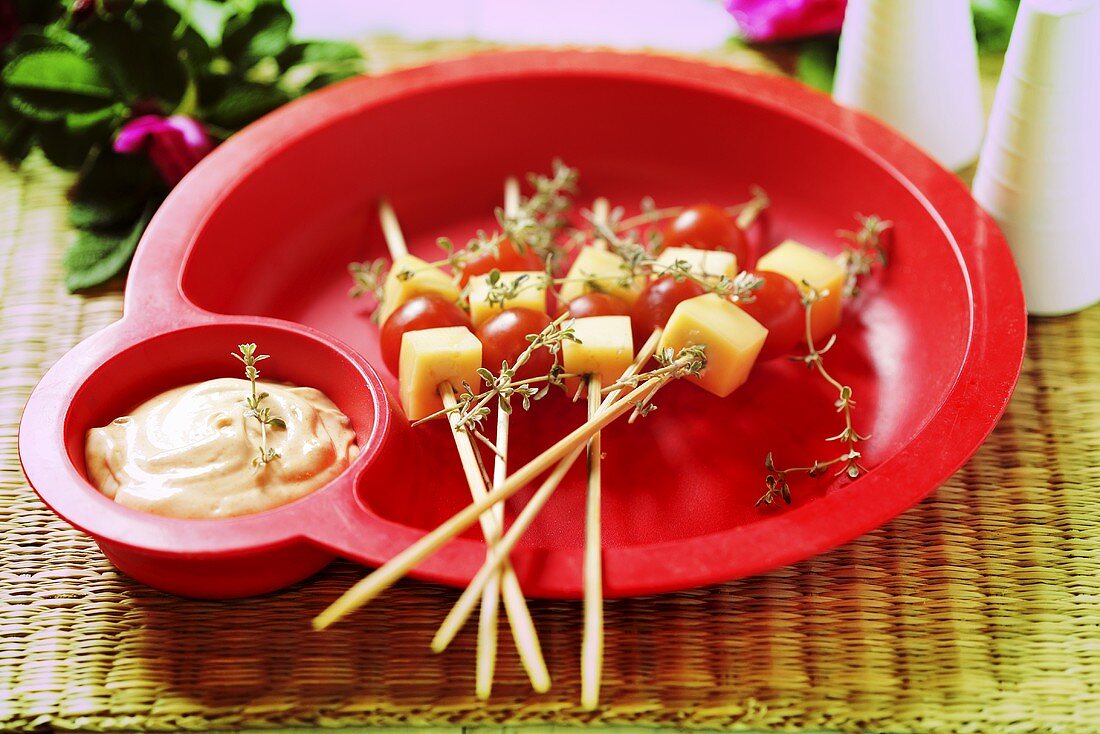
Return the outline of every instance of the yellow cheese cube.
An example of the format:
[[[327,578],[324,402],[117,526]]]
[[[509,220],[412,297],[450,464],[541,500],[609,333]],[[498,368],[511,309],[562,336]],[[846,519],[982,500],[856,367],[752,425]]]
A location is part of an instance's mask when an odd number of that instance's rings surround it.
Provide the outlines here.
[[[673,312],[659,342],[658,354],[670,347],[675,354],[685,347],[702,345],[706,347],[707,364],[698,379],[699,386],[721,397],[726,397],[745,382],[768,334],[768,330],[745,312],[727,300],[712,293],[681,301]],[[697,378],[687,377],[691,382]]]
[[[645,281],[644,276],[640,275],[624,282],[629,273],[624,259],[613,252],[593,247],[585,247],[580,252],[568,272],[566,280],[560,290],[561,301],[566,304],[585,293],[596,291],[605,293],[617,297],[631,305],[636,301]]]
[[[654,277],[660,276],[663,269],[670,269],[678,262],[685,262],[692,273],[699,276],[718,278],[722,276],[732,279],[738,274],[738,265],[736,257],[733,253],[717,250],[706,250],[687,247],[671,247],[663,250],[657,260],[657,264],[654,268]]]
[[[460,290],[449,275],[419,258],[411,255],[403,255],[394,260],[383,284],[383,294],[379,308],[379,323],[383,324],[398,307],[415,296],[430,293],[436,293],[451,301],[458,301],[460,297]]]
[[[572,326],[579,343],[567,340],[562,343],[563,366],[566,372],[583,375],[599,374],[603,386],[615,383],[630,365],[634,359],[631,323],[629,316],[612,315],[580,318],[573,321]]]
[[[519,281],[514,297],[504,299],[503,305],[499,302],[490,304],[488,298],[491,288],[489,274],[473,276],[469,281],[469,299],[471,320],[475,328],[502,310],[513,308],[525,308],[543,312],[547,312],[546,303],[547,275],[541,271],[512,271],[500,273],[497,288],[506,288],[510,285]]]
[[[462,391],[463,382],[468,383],[476,393],[480,392],[481,378],[476,374],[482,363],[482,344],[469,329],[460,326],[408,331],[402,337],[399,367],[399,382],[401,403],[409,421],[418,420],[441,410],[443,406],[437,387],[444,382],[449,382],[457,393]]]
[[[794,282],[803,292],[807,291],[803,281],[819,291],[828,291],[828,295],[813,305],[811,312],[811,332],[815,342],[820,342],[835,333],[840,325],[843,302],[843,288],[846,274],[843,266],[823,253],[792,240],[787,240],[760,258],[757,264],[757,270],[779,273]]]

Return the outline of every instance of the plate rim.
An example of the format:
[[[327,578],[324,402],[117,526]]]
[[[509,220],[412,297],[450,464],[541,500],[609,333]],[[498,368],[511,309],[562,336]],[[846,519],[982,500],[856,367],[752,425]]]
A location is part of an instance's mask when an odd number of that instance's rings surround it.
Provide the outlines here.
[[[834,103],[829,96],[786,78],[673,55],[586,50],[536,49],[497,51],[410,67],[376,76],[351,79],[292,102],[239,132],[200,163],[161,205],[142,239],[125,292],[123,324],[133,325],[138,317],[193,309],[200,318],[207,313],[189,302],[181,287],[184,265],[218,199],[276,149],[366,109],[405,96],[460,84],[522,77],[563,75],[630,78],[686,86],[762,104],[811,125],[863,151],[919,198],[952,241],[970,295],[971,319],[966,353],[952,384],[934,413],[897,454],[852,484],[758,522],[710,534],[641,545],[604,547],[605,595],[615,597],[660,593],[740,578],[795,563],[843,544],[893,519],[943,484],[979,448],[1005,411],[1022,368],[1026,333],[1026,316],[1020,279],[1006,242],[990,216],[982,212],[960,180],[883,123]],[[529,595],[554,598],[580,598],[581,549],[517,549],[513,558]],[[484,559],[484,543],[462,537],[419,566],[411,576],[455,586],[465,585]],[[354,556],[375,566],[427,532],[374,516],[388,550],[370,542]],[[974,225],[982,237],[980,259],[975,263],[974,243],[962,242],[956,234]],[[866,501],[851,503],[848,489],[866,489]],[[888,494],[874,492],[875,485],[905,481]],[[914,464],[931,451],[937,460],[934,468]],[[757,547],[750,558],[736,552],[747,545]],[[914,184],[914,177],[927,182],[928,192]]]

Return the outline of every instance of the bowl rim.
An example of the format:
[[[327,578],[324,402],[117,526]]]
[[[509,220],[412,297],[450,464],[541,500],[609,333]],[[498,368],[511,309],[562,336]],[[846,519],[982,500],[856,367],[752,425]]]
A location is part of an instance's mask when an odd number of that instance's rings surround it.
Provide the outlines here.
[[[23,410],[19,435],[19,456],[22,468],[34,490],[48,507],[75,527],[117,548],[163,556],[198,558],[212,558],[264,551],[307,539],[307,529],[315,522],[329,517],[351,502],[359,477],[373,466],[383,448],[393,419],[394,408],[375,370],[355,351],[326,334],[297,323],[261,317],[201,316],[171,323],[158,322],[153,329],[126,318],[93,335],[65,355],[40,382]],[[65,438],[74,403],[89,381],[114,368],[110,362],[131,349],[191,331],[238,326],[247,329],[279,330],[297,339],[310,340],[347,362],[361,380],[373,405],[374,421],[356,456],[342,472],[321,487],[290,502],[256,513],[224,518],[200,519],[163,516],[126,507],[102,494],[70,460]]]
[[[173,320],[182,312],[206,313],[188,301],[182,289],[183,267],[209,216],[226,192],[261,165],[269,154],[341,120],[406,97],[463,85],[536,78],[582,77],[674,85],[762,106],[812,127],[870,157],[926,208],[953,247],[970,296],[970,331],[963,362],[940,406],[900,452],[851,484],[756,523],[706,535],[643,545],[611,546],[604,549],[606,595],[629,596],[693,587],[758,573],[808,558],[855,538],[900,514],[946,481],[980,447],[1006,408],[1022,367],[1027,319],[1019,276],[1005,240],[991,218],[973,200],[963,182],[891,128],[793,80],[693,59],[654,54],[631,54],[598,50],[534,50],[490,52],[346,81],[290,103],[238,133],[208,156],[180,183],[157,212],[141,241],[126,291],[122,329],[132,329],[136,312],[146,321]],[[581,549],[517,549],[514,562],[519,573],[531,560],[538,571],[525,580],[525,591],[534,596],[575,598],[581,594]],[[357,560],[377,566],[426,532],[360,512],[369,528],[359,528],[359,545],[310,533],[312,539]],[[417,568],[414,577],[463,586],[484,560],[484,543],[461,537]],[[371,387],[382,387],[367,365]],[[854,487],[862,494],[858,502],[852,499]],[[364,539],[364,529],[378,532]]]

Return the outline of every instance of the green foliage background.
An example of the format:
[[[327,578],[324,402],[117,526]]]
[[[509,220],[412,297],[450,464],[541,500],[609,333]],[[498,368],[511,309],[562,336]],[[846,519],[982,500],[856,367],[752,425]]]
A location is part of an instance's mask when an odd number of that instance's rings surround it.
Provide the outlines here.
[[[55,166],[80,172],[71,193],[70,220],[80,232],[65,258],[68,288],[78,290],[99,285],[124,272],[148,220],[169,190],[145,156],[121,156],[110,148],[116,132],[128,119],[145,114],[187,115],[202,121],[212,136],[219,141],[268,112],[309,91],[363,72],[366,66],[358,49],[349,43],[296,41],[292,35],[293,19],[282,0],[14,0],[18,32],[0,51],[0,155],[17,166],[37,147]]]

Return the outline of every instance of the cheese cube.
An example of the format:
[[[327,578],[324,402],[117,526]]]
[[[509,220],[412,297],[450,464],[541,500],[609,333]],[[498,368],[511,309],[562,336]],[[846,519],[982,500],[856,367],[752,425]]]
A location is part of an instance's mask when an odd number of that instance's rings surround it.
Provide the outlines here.
[[[718,250],[706,250],[687,247],[671,247],[663,250],[657,260],[657,264],[654,268],[654,277],[658,277],[662,274],[662,270],[672,268],[678,262],[686,262],[690,271],[697,276],[719,278],[723,276],[732,279],[738,274],[738,265],[736,255],[729,252]]]
[[[379,323],[383,324],[398,307],[415,296],[430,293],[436,293],[451,301],[458,301],[460,297],[460,290],[449,275],[419,258],[411,255],[403,255],[394,260],[383,284],[383,295],[378,309]]]
[[[670,347],[675,354],[684,347],[705,345],[707,362],[698,379],[698,385],[721,397],[726,397],[745,382],[768,334],[767,329],[731,302],[711,293],[684,300],[677,305],[666,326],[658,345],[658,354]]]
[[[624,278],[629,275],[625,260],[615,253],[595,247],[585,247],[580,252],[567,273],[566,282],[562,284],[560,291],[561,302],[566,304],[585,293],[596,291],[605,293],[619,298],[629,305],[633,305],[645,283],[645,276],[639,275],[623,283]]]
[[[603,386],[614,384],[633,361],[634,357],[631,322],[629,316],[613,315],[580,318],[573,321],[572,326],[579,343],[567,340],[562,343],[563,366],[566,372],[583,375],[599,374]]]
[[[469,281],[469,299],[471,320],[475,329],[494,315],[506,309],[515,308],[526,308],[545,313],[547,309],[546,304],[547,276],[543,271],[512,271],[500,273],[497,288],[505,287],[520,280],[515,297],[504,299],[503,307],[499,302],[490,304],[488,300],[488,296],[492,287],[489,274],[473,276]]]
[[[449,382],[457,393],[461,391],[463,382],[468,383],[476,393],[480,392],[481,379],[476,372],[482,366],[482,344],[466,327],[458,326],[409,331],[402,336],[399,367],[399,382],[401,403],[409,421],[419,420],[442,409],[443,405],[438,390],[440,383]]]
[[[803,281],[819,291],[828,291],[828,295],[813,305],[811,312],[811,332],[815,342],[821,342],[836,332],[840,324],[843,301],[843,290],[846,274],[843,266],[823,253],[792,240],[787,240],[760,258],[757,263],[757,270],[779,273],[794,282],[802,292],[807,291]]]

